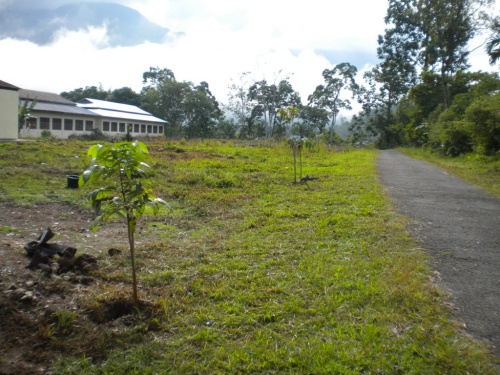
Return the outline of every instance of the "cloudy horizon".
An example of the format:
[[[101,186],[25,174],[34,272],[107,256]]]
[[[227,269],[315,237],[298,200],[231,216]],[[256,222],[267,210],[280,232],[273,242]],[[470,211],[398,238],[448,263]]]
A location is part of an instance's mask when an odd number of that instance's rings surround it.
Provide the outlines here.
[[[131,29],[132,25],[126,25],[110,18],[99,19],[86,27],[76,26],[74,20],[57,20],[64,26],[49,30],[51,39],[45,44],[13,37],[0,34],[0,50],[5,57],[0,63],[2,75],[0,79],[23,88],[60,93],[81,87],[102,85],[105,90],[129,87],[138,92],[142,89],[142,73],[152,67],[167,68],[173,71],[177,80],[198,83],[206,80],[217,99],[223,103],[227,101],[228,87],[232,80],[237,81],[241,73],[250,72],[253,79],[279,80],[288,77],[294,89],[300,93],[303,103],[322,81],[321,72],[343,62],[351,62],[361,73],[377,64],[377,36],[384,33],[387,0],[352,0],[346,3],[311,0],[304,6],[299,7],[289,2],[284,5],[272,0],[255,0],[251,2],[216,0],[209,2],[201,0],[108,0],[104,2],[128,7],[138,12],[153,25],[150,30],[166,30],[161,40],[145,33],[151,26]],[[28,12],[30,0],[0,0],[0,16],[9,11]],[[475,70],[498,71],[498,68],[489,66],[487,57],[481,48],[470,58]],[[37,7],[55,12],[56,8],[85,1],[53,0],[38,0]],[[133,22],[141,22],[136,14]]]

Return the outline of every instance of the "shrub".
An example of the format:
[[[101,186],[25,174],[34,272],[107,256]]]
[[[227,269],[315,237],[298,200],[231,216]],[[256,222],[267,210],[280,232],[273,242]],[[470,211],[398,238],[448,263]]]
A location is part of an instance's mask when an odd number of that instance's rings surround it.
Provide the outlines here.
[[[41,133],[41,135],[42,139],[46,140],[50,140],[55,138],[49,130],[43,130]]]
[[[469,133],[466,129],[463,121],[460,120],[456,121],[445,121],[441,120],[432,126],[430,133],[430,139],[432,148],[437,151],[446,155],[455,156],[472,151],[472,141]]]
[[[465,113],[465,128],[470,135],[475,151],[481,154],[490,155],[500,151],[500,93],[492,96],[485,96],[478,99],[472,103]]]

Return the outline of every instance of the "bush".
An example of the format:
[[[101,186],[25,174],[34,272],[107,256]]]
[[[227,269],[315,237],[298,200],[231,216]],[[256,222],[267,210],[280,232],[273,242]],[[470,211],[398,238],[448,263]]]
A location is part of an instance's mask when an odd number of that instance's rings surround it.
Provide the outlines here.
[[[468,105],[466,103],[470,96],[463,96],[457,95],[456,99],[450,107],[444,111],[441,107],[436,109],[429,118],[430,127],[429,132],[429,142],[433,150],[446,155],[455,156],[472,151],[472,140],[464,122],[464,113]]]
[[[432,126],[430,132],[429,136],[432,148],[440,153],[452,156],[455,156],[472,151],[472,140],[468,132],[465,127],[464,122],[460,120],[456,121],[448,121],[441,119]]]
[[[500,93],[492,96],[485,96],[478,99],[472,103],[465,113],[465,128],[470,135],[475,151],[480,154],[491,155],[500,151]]]
[[[51,140],[55,138],[49,130],[43,130],[41,133],[41,138],[45,140]]]
[[[92,132],[93,133],[83,134],[72,134],[67,138],[69,139],[90,140],[108,140],[109,136],[105,135],[100,129],[96,128],[94,128]]]

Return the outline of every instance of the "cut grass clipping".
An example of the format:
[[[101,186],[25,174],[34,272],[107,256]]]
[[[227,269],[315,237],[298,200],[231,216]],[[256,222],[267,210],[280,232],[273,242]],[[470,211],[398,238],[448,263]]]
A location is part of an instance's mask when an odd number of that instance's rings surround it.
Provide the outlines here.
[[[303,173],[319,178],[306,184],[293,184],[293,154],[288,146],[218,144],[212,141],[194,143],[149,143],[155,191],[173,205],[168,215],[146,216],[141,236],[149,240],[140,245],[137,257],[141,294],[158,308],[153,331],[149,321],[128,335],[108,325],[101,326],[120,347],[108,352],[106,360],[99,362],[83,356],[61,360],[53,371],[63,374],[216,374],[257,373],[278,374],[496,374],[495,360],[482,345],[462,333],[445,306],[446,298],[430,281],[430,270],[425,256],[405,229],[405,220],[394,213],[378,182],[375,164],[379,153],[372,150],[329,151],[324,148],[303,151]],[[118,288],[127,280],[128,265],[110,262],[103,265],[101,277]],[[65,152],[72,146],[53,146],[55,152]],[[103,291],[94,290],[95,299],[104,298]]]

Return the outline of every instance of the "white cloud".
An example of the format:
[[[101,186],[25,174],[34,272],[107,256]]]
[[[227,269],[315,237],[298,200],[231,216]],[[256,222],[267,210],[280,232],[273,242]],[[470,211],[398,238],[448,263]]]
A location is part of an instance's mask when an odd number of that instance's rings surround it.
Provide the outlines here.
[[[0,40],[0,51],[11,58],[0,60],[1,79],[24,88],[55,92],[68,91],[80,87],[102,84],[106,90],[127,86],[139,92],[142,86],[142,73],[153,67],[170,68],[178,79],[195,82],[207,81],[218,100],[225,103],[230,80],[238,78],[240,73],[250,71],[254,79],[281,80],[288,75],[295,90],[299,91],[304,102],[318,84],[323,83],[321,72],[339,62],[352,62],[359,58],[358,70],[365,71],[374,63],[377,35],[383,33],[387,0],[351,0],[347,2],[316,0],[306,2],[262,0],[245,1],[213,0],[120,0],[121,4],[129,5],[139,11],[149,19],[174,32],[182,32],[183,36],[160,45],[148,43],[133,47],[108,47],[105,27],[76,32],[61,31],[51,45],[42,47],[24,41]],[[473,56],[474,65],[487,62],[487,57]],[[342,61],[333,61],[336,56]]]

